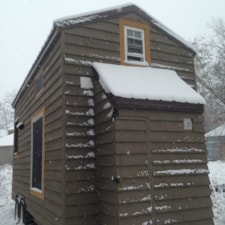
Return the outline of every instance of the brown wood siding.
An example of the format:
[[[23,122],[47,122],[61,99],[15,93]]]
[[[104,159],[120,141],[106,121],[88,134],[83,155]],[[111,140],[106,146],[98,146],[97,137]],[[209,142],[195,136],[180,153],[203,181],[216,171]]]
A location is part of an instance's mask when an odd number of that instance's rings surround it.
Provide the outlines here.
[[[200,213],[193,218],[192,225],[197,225],[199,221],[204,221],[206,225],[212,224],[210,219],[211,214],[209,198],[208,178],[205,173],[196,174],[195,172],[207,170],[205,152],[181,152],[161,151],[176,148],[184,149],[191,146],[198,149],[204,149],[203,138],[202,116],[197,114],[148,112],[148,111],[121,110],[116,122],[112,122],[112,107],[98,82],[93,79],[94,72],[90,62],[100,62],[120,64],[119,17],[95,23],[91,23],[63,30],[60,38],[45,58],[44,64],[39,66],[43,69],[44,81],[44,88],[40,95],[35,97],[34,88],[35,79],[31,82],[20,98],[16,108],[16,115],[25,125],[24,129],[19,131],[19,154],[14,160],[13,187],[13,198],[19,192],[25,195],[29,212],[35,217],[35,221],[40,225],[104,224],[108,225],[131,224],[140,224],[157,217],[159,224],[174,221],[182,222],[181,211],[186,221],[191,218],[190,214],[196,210]],[[193,62],[193,53],[150,24],[151,63],[156,67],[164,67],[174,69],[188,84],[195,86]],[[32,115],[44,106],[46,113],[45,134],[45,200],[40,200],[30,194],[30,173],[31,119]],[[183,132],[182,120],[186,117],[191,117],[193,121],[193,132]],[[193,172],[186,176],[172,175],[168,172],[175,169],[180,170],[184,167],[184,162],[188,162],[185,170]],[[150,23],[137,14],[127,14],[121,17],[141,22]],[[82,88],[80,78],[91,78],[94,88]],[[113,181],[113,178],[118,178],[120,182]]]
[[[95,23],[78,27],[74,29],[68,30],[65,31],[65,49],[66,57],[74,59],[74,63],[79,64],[88,64],[88,62],[98,61],[102,61],[110,63],[115,63],[120,64],[119,49],[119,30],[118,20],[108,20],[99,23]]]
[[[197,114],[177,113],[168,113],[139,110],[123,110],[121,109],[115,123],[116,147],[116,156],[117,174],[120,178],[120,182],[117,186],[118,196],[118,208],[119,224],[129,224],[131,220],[133,224],[138,224],[150,221],[154,224],[177,223],[188,224],[186,223],[199,224],[204,220],[204,224],[213,224],[212,217],[207,162],[204,141],[204,131],[202,123],[203,117]],[[183,118],[191,118],[193,122],[193,131],[184,131],[183,126]]]
[[[63,50],[64,58],[64,91],[66,108],[65,109],[66,128],[65,133],[66,137],[65,142],[65,172],[65,198],[66,202],[65,217],[65,224],[73,224],[75,221],[81,224],[96,224],[97,206],[100,205],[100,212],[106,220],[110,220],[111,216],[106,215],[112,211],[108,209],[113,208],[115,213],[115,207],[113,202],[98,201],[97,196],[101,199],[103,198],[98,194],[101,192],[104,197],[106,193],[112,193],[111,180],[112,173],[108,176],[111,167],[112,147],[112,137],[110,129],[111,123],[111,117],[108,117],[107,121],[102,121],[105,115],[110,113],[111,109],[102,110],[104,102],[99,96],[97,91],[91,88],[87,89],[81,88],[80,79],[82,77],[93,78],[93,70],[91,66],[91,62],[96,61],[103,61],[109,63],[120,63],[119,54],[119,45],[118,24],[117,20],[109,20],[98,23],[90,24],[64,31],[64,46]],[[101,146],[107,151],[111,151],[107,160],[100,150],[97,146]],[[98,170],[98,167],[107,168],[106,170]],[[104,159],[110,163],[105,166]],[[107,129],[106,133],[102,132]],[[95,150],[97,147],[97,154]]]
[[[66,202],[65,217],[65,224],[74,224],[75,221],[79,221],[79,224],[87,224],[85,223],[95,224],[96,208],[97,200],[95,182],[95,152],[94,147],[95,147],[94,113],[94,109],[92,103],[94,102],[93,97],[93,90],[81,89],[79,79],[82,74],[87,75],[81,67],[80,69],[80,73],[69,74],[65,73],[64,80],[65,78],[65,93],[66,112],[65,110],[66,117],[65,138],[65,188],[65,198]],[[71,75],[75,76],[72,83],[71,81]],[[70,78],[70,82],[66,82],[69,80]]]
[[[95,115],[94,110],[94,101],[93,97],[94,93],[92,88],[86,89],[81,87],[80,81],[80,77],[91,77],[92,70],[88,64],[82,65],[77,65],[66,61],[64,56],[65,63],[64,66],[64,79],[65,113],[65,128],[64,132],[65,138],[65,154],[64,152],[65,163],[64,167],[65,171],[65,203],[64,224],[74,224],[76,222],[80,224],[95,224],[97,198],[95,183],[96,172],[95,163],[95,134],[94,125],[95,127],[94,118]],[[64,52],[67,56],[67,43],[64,46]],[[65,42],[67,42],[67,35],[65,35]]]
[[[98,219],[100,224],[117,224],[117,203],[115,190],[116,186],[116,182],[112,180],[114,175],[116,176],[115,172],[114,143],[114,125],[112,121],[112,107],[110,103],[99,84],[95,80],[95,100],[96,122],[96,157],[97,179],[98,200],[99,212]]]
[[[18,151],[18,155],[14,157],[13,180],[13,188],[12,195],[14,199],[18,192],[19,193],[24,194],[27,206],[27,210],[34,216],[39,225],[52,224],[62,224],[63,194],[62,196],[63,185],[62,180],[64,171],[62,150],[63,146],[62,132],[63,122],[62,118],[63,114],[62,107],[62,94],[63,90],[62,81],[62,71],[61,39],[59,39],[46,57],[44,63],[40,65],[40,69],[43,75],[43,89],[37,97],[35,91],[35,79],[31,81],[31,82],[19,100],[15,110],[15,117],[24,122],[24,129],[19,130],[19,137],[18,142],[19,146]],[[31,140],[31,119],[34,114],[43,107],[45,108],[45,148],[44,193],[44,201],[30,194],[30,186]]]

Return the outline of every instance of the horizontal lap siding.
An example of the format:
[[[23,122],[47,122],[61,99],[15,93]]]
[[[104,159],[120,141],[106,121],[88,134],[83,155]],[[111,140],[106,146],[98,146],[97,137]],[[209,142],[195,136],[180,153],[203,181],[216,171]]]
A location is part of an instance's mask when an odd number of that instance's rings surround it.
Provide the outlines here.
[[[211,219],[212,215],[211,206],[209,185],[207,161],[204,143],[204,131],[202,121],[203,117],[197,114],[175,113],[176,119],[168,117],[162,121],[163,114],[159,115],[158,119],[149,122],[149,129],[151,141],[152,144],[150,149],[152,153],[153,174],[155,207],[156,217],[159,218],[158,224],[165,224],[166,221],[170,221],[172,224],[175,223],[188,224],[186,223],[197,224],[202,221],[206,224],[213,224]],[[193,131],[184,131],[183,124],[183,118],[191,118],[193,122]],[[158,122],[158,126],[154,125]]]
[[[116,217],[117,219],[116,198],[115,191],[116,183],[112,179],[113,176],[116,176],[115,171],[114,145],[114,125],[111,118],[112,114],[112,107],[103,91],[99,84],[95,80],[95,96],[96,128],[96,157],[97,179],[98,201],[99,212],[98,219],[100,224],[104,224],[111,225],[117,224]]]
[[[118,21],[119,20],[112,20],[110,21],[101,22],[96,24],[86,25],[69,30],[65,31],[65,45],[66,61],[76,64],[87,65],[91,62],[96,61],[103,61],[109,63],[115,63],[120,64],[119,47]]]
[[[19,142],[18,156],[16,156],[14,160],[13,183],[13,198],[18,193],[24,194],[26,198],[27,210],[32,214],[39,225],[52,224],[62,224],[62,209],[63,205],[62,188],[63,167],[62,140],[62,118],[63,114],[62,109],[62,93],[63,89],[62,82],[62,63],[60,38],[46,57],[44,63],[40,65],[43,70],[43,89],[39,96],[35,96],[35,78],[29,85],[20,99],[15,111],[15,117],[24,122],[24,129],[19,130]],[[43,107],[45,108],[45,164],[44,179],[45,189],[44,200],[41,200],[35,197],[30,194],[30,183],[31,133],[31,120],[33,115]]]
[[[151,220],[152,208],[152,201],[151,197],[152,187],[150,180],[149,173],[150,168],[147,162],[148,154],[147,150],[148,142],[148,136],[146,132],[146,122],[145,118],[137,117],[126,117],[120,116],[116,119],[115,124],[116,158],[117,174],[120,178],[120,181],[117,186],[118,198],[118,208],[119,224],[129,224],[132,220],[132,224],[142,224],[146,222]]]
[[[118,26],[117,20],[109,20],[100,23],[85,25],[64,31],[64,75],[65,117],[66,121],[65,134],[66,137],[65,142],[65,201],[66,206],[65,211],[65,224],[71,224],[75,222],[81,224],[96,224],[97,204],[101,215],[102,212],[105,221],[111,221],[113,216],[112,213],[113,210],[115,215],[115,202],[103,200],[98,203],[97,196],[101,199],[105,199],[100,195],[106,196],[104,192],[113,193],[110,170],[112,161],[112,143],[111,118],[107,117],[109,121],[103,121],[104,115],[107,116],[105,112],[110,113],[111,109],[102,110],[100,106],[102,102],[98,98],[98,92],[92,88],[82,88],[80,79],[84,77],[90,78],[93,83],[93,69],[90,62],[98,61],[112,63],[119,63],[119,49]],[[109,157],[105,156],[104,150]],[[105,168],[100,170],[97,168]]]
[[[90,68],[79,66],[78,67],[65,64],[64,76],[65,84],[65,116],[66,121],[65,128],[65,180],[65,224],[72,224],[76,221],[80,224],[85,224],[90,222],[95,225],[96,207],[97,198],[96,194],[95,179],[96,170],[95,161],[95,152],[94,145],[95,147],[94,109],[93,89],[82,89],[80,85],[80,76],[90,77]]]
[[[195,88],[195,75],[194,68],[193,53],[192,53],[180,44],[179,44],[171,38],[169,36],[153,27],[152,26],[150,31],[151,53],[151,62],[153,66],[158,67],[171,69],[176,71],[179,76],[190,85]]]
[[[140,221],[145,222],[150,221],[154,224],[197,224],[203,223],[213,225],[210,195],[207,162],[204,141],[204,131],[202,123],[203,118],[200,114],[150,112],[142,110],[119,110],[119,116],[116,120],[116,158],[117,172],[120,177],[120,182],[118,185],[118,207],[121,224],[127,224],[131,221]],[[184,131],[183,124],[183,118],[191,118],[193,122],[193,131]],[[138,203],[136,208],[132,205]],[[146,119],[141,120],[140,116]]]

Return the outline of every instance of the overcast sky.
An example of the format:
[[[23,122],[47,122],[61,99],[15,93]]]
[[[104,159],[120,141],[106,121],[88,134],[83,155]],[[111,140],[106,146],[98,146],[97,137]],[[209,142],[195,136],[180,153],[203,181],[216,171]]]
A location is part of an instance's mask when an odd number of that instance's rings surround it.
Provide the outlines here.
[[[25,78],[49,34],[54,20],[58,18],[106,8],[128,3],[133,3],[145,10],[148,14],[153,16],[186,40],[191,41],[197,36],[202,35],[206,35],[210,32],[206,25],[213,18],[223,18],[225,21],[225,0],[78,0],[0,0],[0,25],[1,29],[0,42],[0,66],[1,70],[0,77],[0,102],[6,93],[14,90],[18,91]]]

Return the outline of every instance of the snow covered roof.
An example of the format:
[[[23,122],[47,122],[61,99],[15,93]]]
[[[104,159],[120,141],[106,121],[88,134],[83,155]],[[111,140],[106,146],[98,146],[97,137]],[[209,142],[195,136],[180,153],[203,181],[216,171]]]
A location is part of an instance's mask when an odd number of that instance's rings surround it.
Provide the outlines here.
[[[208,137],[217,136],[225,136],[225,123],[221,125],[215,129],[205,134],[207,135],[204,136]]]
[[[184,103],[199,104],[205,104],[205,100],[194,90],[187,84],[177,75],[175,71],[166,69],[162,69],[147,67],[140,67],[117,65],[108,64],[100,63],[93,63],[93,66],[97,72],[99,76],[99,80],[105,92],[113,95],[119,97],[133,99],[140,99],[161,101],[172,102]]]
[[[14,134],[10,134],[10,135],[0,138],[0,146],[13,146]]]

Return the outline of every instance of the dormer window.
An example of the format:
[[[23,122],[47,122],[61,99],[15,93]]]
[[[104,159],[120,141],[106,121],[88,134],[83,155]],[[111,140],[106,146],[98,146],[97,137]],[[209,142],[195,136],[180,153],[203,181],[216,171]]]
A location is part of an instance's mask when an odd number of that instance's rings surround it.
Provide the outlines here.
[[[146,65],[150,64],[150,50],[149,25],[121,18],[120,21],[120,53],[121,63],[124,64]]]
[[[145,55],[144,36],[144,30],[126,26],[124,27],[125,31],[125,60],[128,62],[133,62],[131,61],[140,62],[144,62],[145,60]]]

